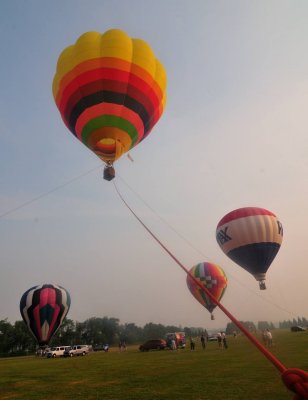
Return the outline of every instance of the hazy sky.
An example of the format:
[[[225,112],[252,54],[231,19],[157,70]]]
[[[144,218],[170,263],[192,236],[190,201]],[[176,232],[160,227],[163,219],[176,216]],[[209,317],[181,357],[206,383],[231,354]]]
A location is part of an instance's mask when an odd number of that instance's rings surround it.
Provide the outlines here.
[[[308,1],[218,1],[194,0],[120,1],[88,0],[34,1],[2,0],[0,4],[0,157],[1,163],[0,190],[0,320],[7,317],[11,322],[20,319],[19,300],[24,291],[35,284],[52,283],[63,285],[71,293],[72,305],[68,317],[80,321],[93,316],[118,317],[122,323],[133,322],[141,326],[148,322],[204,327],[210,329],[224,327],[229,320],[216,308],[216,321],[211,321],[209,313],[193,298],[187,288],[185,274],[137,222],[119,200],[112,183],[103,180],[100,160],[72,136],[64,125],[52,97],[51,86],[59,53],[86,31],[105,31],[111,28],[123,28],[130,36],[145,39],[165,66],[168,77],[168,99],[164,115],[148,138],[130,152],[135,161],[131,162],[124,156],[116,163],[117,185],[129,204],[187,268],[203,261],[214,261],[225,270],[230,282],[222,302],[239,320],[276,321],[307,315],[307,295],[308,143],[307,131],[308,123]],[[227,258],[216,244],[215,233],[217,222],[229,211],[244,206],[264,207],[278,215],[284,227],[283,244],[267,275],[267,291],[260,291],[254,278]],[[40,199],[12,212],[6,213],[41,195]]]

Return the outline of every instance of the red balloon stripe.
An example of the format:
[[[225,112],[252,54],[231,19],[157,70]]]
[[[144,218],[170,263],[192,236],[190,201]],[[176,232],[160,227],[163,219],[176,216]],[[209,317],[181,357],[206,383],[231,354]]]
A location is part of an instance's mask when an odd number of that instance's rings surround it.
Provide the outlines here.
[[[276,215],[270,211],[262,208],[252,207],[248,207],[244,208],[241,208],[233,211],[224,216],[219,222],[217,226],[217,228],[227,223],[236,219],[253,216],[260,215],[267,215],[271,216],[276,217]]]

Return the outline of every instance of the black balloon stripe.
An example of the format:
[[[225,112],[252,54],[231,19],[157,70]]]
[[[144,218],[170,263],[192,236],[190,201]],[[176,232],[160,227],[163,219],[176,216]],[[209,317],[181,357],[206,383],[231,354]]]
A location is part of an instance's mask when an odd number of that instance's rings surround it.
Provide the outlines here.
[[[228,252],[228,255],[233,261],[252,274],[265,273],[274,259],[280,248],[280,244],[276,243],[268,242],[256,243],[238,247]]]

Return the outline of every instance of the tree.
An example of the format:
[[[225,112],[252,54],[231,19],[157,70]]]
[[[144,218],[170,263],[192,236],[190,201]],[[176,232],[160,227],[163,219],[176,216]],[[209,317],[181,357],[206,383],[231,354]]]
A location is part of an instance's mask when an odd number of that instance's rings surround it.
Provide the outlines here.
[[[80,324],[79,322],[76,328],[76,336],[80,337],[80,343],[85,344],[93,344],[91,345],[100,344],[114,344],[116,338],[119,332],[119,319],[115,318],[111,318],[105,317],[101,318],[93,317]]]
[[[243,326],[250,332],[251,332],[255,333],[257,329],[256,328],[255,324],[251,321],[240,321]],[[238,331],[240,329],[232,322],[231,322],[227,324],[226,330],[226,334],[229,335],[233,334],[234,331]]]
[[[0,320],[0,353],[8,353],[12,348],[14,343],[13,338],[13,327],[6,319],[2,320]]]
[[[167,332],[166,331],[166,327],[161,324],[155,324],[151,322],[146,324],[143,329],[144,335],[144,340],[148,340],[152,339],[163,338]]]
[[[11,350],[18,353],[33,352],[35,351],[36,346],[36,342],[35,338],[31,335],[25,323],[21,320],[15,322],[13,329],[12,340],[13,338],[13,346]]]
[[[51,343],[53,346],[64,345],[72,345],[76,343],[76,326],[73,320],[66,318],[65,318],[62,324],[52,340]]]
[[[119,337],[127,343],[137,343],[142,341],[143,339],[143,330],[142,328],[137,326],[133,323],[126,323],[128,324],[121,325],[119,331]]]
[[[257,325],[258,329],[258,330],[262,331],[270,328],[269,323],[266,321],[259,321]]]
[[[203,334],[207,336],[208,336],[206,329],[198,327],[185,327],[184,330],[187,336],[195,337],[200,336]]]

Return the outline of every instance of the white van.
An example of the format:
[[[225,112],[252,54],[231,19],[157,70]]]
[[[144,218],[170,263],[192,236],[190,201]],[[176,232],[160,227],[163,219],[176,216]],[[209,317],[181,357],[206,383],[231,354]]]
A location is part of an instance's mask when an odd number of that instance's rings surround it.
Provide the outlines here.
[[[81,355],[84,356],[89,353],[89,346],[85,345],[76,345],[66,350],[64,355],[67,356],[74,357],[72,356],[77,356]]]
[[[64,351],[67,350],[68,350],[72,347],[68,346],[61,346],[57,347],[52,347],[47,353],[47,357],[50,358],[60,357],[64,355]]]

